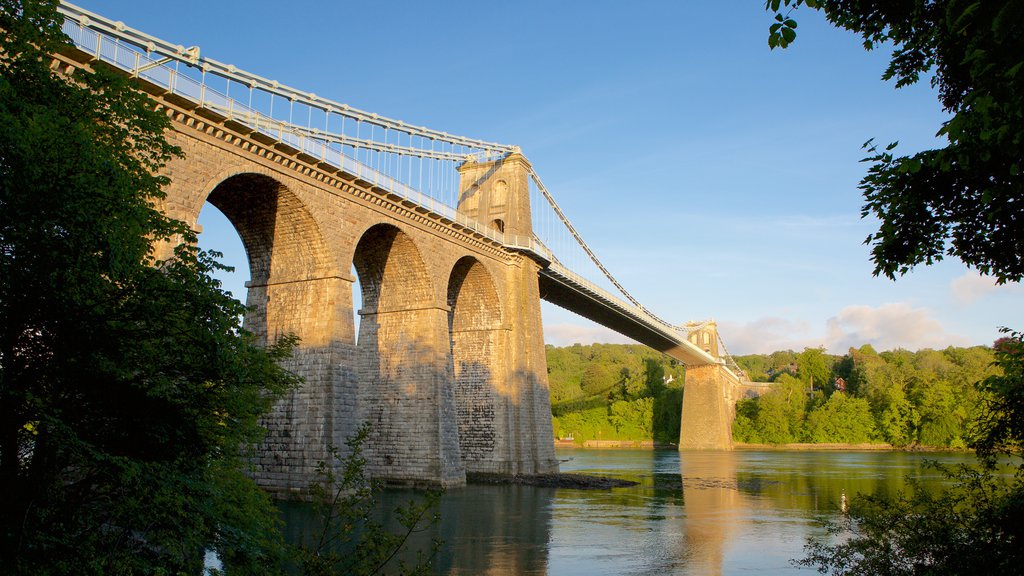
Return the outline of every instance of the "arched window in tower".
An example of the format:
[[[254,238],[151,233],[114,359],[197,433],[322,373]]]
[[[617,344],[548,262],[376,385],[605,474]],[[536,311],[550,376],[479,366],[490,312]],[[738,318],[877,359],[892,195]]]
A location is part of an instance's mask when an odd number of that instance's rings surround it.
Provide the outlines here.
[[[475,214],[480,205],[480,201],[481,191],[479,185],[473,183],[467,190],[463,192],[459,202],[459,210],[469,214]]]
[[[710,334],[707,332],[703,332],[702,336],[703,344],[705,345],[709,345],[710,343]]]
[[[491,208],[504,208],[507,202],[508,190],[508,186],[507,182],[503,180],[499,180],[494,185],[491,192]]]
[[[491,228],[501,233],[504,233],[504,221],[500,219],[494,219],[490,224]]]

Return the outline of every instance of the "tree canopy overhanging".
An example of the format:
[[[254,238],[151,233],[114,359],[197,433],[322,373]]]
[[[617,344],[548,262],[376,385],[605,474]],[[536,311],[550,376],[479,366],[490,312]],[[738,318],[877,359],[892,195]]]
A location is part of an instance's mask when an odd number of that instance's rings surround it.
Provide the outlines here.
[[[942,107],[952,117],[938,128],[938,135],[946,140],[947,146],[904,156],[897,155],[895,143],[880,147],[867,142],[869,168],[860,185],[865,201],[861,215],[878,217],[880,229],[868,236],[875,274],[895,278],[919,264],[930,264],[951,255],[1002,283],[1024,279],[1024,44],[1024,0],[986,1],[956,0],[766,0],[766,8],[776,14],[769,31],[768,46],[785,48],[797,39],[797,22],[792,11],[801,6],[821,11],[832,25],[861,35],[866,49],[892,45],[894,53],[881,78],[894,81],[897,88],[912,84],[929,75]]]
[[[801,6],[822,11],[831,24],[861,35],[866,49],[889,43],[895,49],[883,79],[895,81],[897,87],[913,84],[929,73],[943,107],[952,117],[938,129],[946,147],[897,157],[893,143],[880,150],[868,141],[870,167],[860,186],[866,201],[861,214],[879,218],[879,230],[868,237],[876,274],[892,278],[950,255],[1004,283],[1024,278],[1024,129],[1024,0],[766,0],[765,7],[776,14],[769,31],[769,46],[785,48],[795,41],[797,24],[791,12]],[[916,488],[893,496],[861,495],[854,499],[849,515],[832,524],[830,540],[810,540],[806,557],[797,563],[832,574],[1005,574],[1021,572],[1024,509],[1024,404],[1021,399],[1024,388],[1024,334],[1003,329],[1008,335],[993,346],[997,372],[976,385],[985,403],[975,426],[972,442],[979,456],[979,467],[942,471],[954,483],[938,496]],[[1017,468],[1011,478],[998,467],[1009,463]]]
[[[280,550],[275,513],[268,499],[244,473],[247,450],[260,440],[259,417],[297,380],[275,362],[290,353],[291,338],[263,349],[239,325],[245,307],[225,293],[209,274],[221,266],[195,246],[195,234],[182,222],[169,219],[157,209],[167,178],[157,175],[163,163],[180,152],[163,139],[168,120],[128,79],[94,62],[92,72],[57,73],[49,64],[66,45],[54,0],[0,1],[0,493],[0,564],[8,574],[200,573],[203,548],[216,547],[228,567],[262,573]],[[157,247],[178,246],[161,262]]]

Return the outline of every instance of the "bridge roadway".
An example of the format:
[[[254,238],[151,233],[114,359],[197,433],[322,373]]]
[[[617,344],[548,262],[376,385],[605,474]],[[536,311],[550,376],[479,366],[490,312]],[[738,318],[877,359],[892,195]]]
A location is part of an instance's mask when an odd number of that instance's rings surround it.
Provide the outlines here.
[[[686,334],[567,270],[534,235],[530,217],[528,161],[515,149],[455,137],[460,145],[476,145],[484,154],[467,155],[458,170],[459,206],[451,207],[347,155],[310,129],[269,118],[163,66],[162,62],[194,56],[180,47],[172,47],[125,26],[63,3],[65,26],[75,45],[54,67],[68,72],[102,61],[136,77],[172,121],[171,141],[186,150],[185,160],[172,160],[166,169],[171,180],[165,209],[173,216],[194,224],[203,203],[212,203],[228,216],[245,243],[254,279],[249,283],[247,327],[264,340],[289,331],[303,338],[292,367],[306,379],[306,386],[277,407],[268,421],[269,445],[257,466],[257,480],[271,490],[303,490],[328,444],[339,446],[358,419],[376,422],[369,454],[371,474],[384,479],[458,485],[469,471],[532,474],[558,469],[551,444],[550,409],[539,310],[540,297],[681,360],[688,368],[681,448],[729,448],[729,392],[741,378],[717,356],[717,333]],[[351,266],[355,266],[364,294],[359,326],[352,326]],[[213,61],[200,60],[204,81]],[[385,149],[394,145],[365,143]]]

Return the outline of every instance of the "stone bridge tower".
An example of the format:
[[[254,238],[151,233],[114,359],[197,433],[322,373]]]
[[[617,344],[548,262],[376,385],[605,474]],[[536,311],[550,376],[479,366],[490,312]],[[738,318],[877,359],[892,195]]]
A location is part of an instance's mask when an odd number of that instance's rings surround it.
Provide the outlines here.
[[[498,232],[514,236],[529,236],[533,233],[531,217],[528,175],[531,167],[527,159],[520,153],[514,153],[500,159],[481,162],[466,162],[459,166],[460,182],[458,211],[487,225]]]
[[[728,450],[732,448],[731,425],[734,408],[733,392],[734,378],[721,363],[686,367],[679,446],[680,450]],[[689,341],[715,358],[720,360],[719,341],[715,322],[687,323]]]
[[[505,267],[503,307],[495,299],[481,298],[473,280],[477,272],[469,268],[461,281],[449,284],[448,294],[452,365],[462,453],[467,472],[490,472],[528,474],[558,471],[554,455],[546,359],[542,331],[538,279],[539,265],[527,256],[517,253]],[[464,162],[459,168],[460,179],[458,211],[489,226],[506,237],[532,236],[529,190],[530,163],[517,152],[496,160]]]

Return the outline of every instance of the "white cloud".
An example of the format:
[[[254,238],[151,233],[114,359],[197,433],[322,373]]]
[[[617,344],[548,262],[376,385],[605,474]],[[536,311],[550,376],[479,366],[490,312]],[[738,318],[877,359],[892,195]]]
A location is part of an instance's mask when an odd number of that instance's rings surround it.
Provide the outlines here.
[[[612,343],[635,344],[636,342],[603,326],[595,325],[586,326],[568,323],[543,325],[545,343],[557,346],[567,346],[578,343],[584,345],[596,343]]]
[[[719,322],[719,331],[731,354],[769,353],[774,351],[791,349],[799,351],[805,348],[824,344],[819,338],[816,342],[811,334],[810,326],[805,322],[776,317],[764,317],[745,324],[739,324],[728,322]]]
[[[906,303],[895,303],[874,307],[864,305],[847,307],[826,322],[826,347],[833,353],[844,353],[849,347],[870,344],[877,350],[900,348],[915,350],[923,348],[940,348],[952,345],[965,345],[969,343],[964,337],[946,332],[939,321],[932,317],[931,311],[925,308],[914,308]]]
[[[997,291],[1020,290],[1020,283],[1010,283],[1002,285],[997,285],[994,277],[985,276],[969,270],[963,275],[953,280],[950,284],[950,289],[955,300],[962,305],[970,305],[990,294]]]
[[[948,333],[927,308],[915,308],[906,303],[893,303],[875,307],[866,305],[848,306],[826,321],[821,330],[811,329],[807,323],[772,317],[759,319],[746,324],[720,323],[720,333],[733,354],[766,353],[784,349],[801,350],[806,347],[824,346],[831,354],[844,354],[849,348],[869,344],[878,350],[901,348],[912,350],[924,348],[941,348],[951,345],[966,345],[970,343],[963,336]]]

